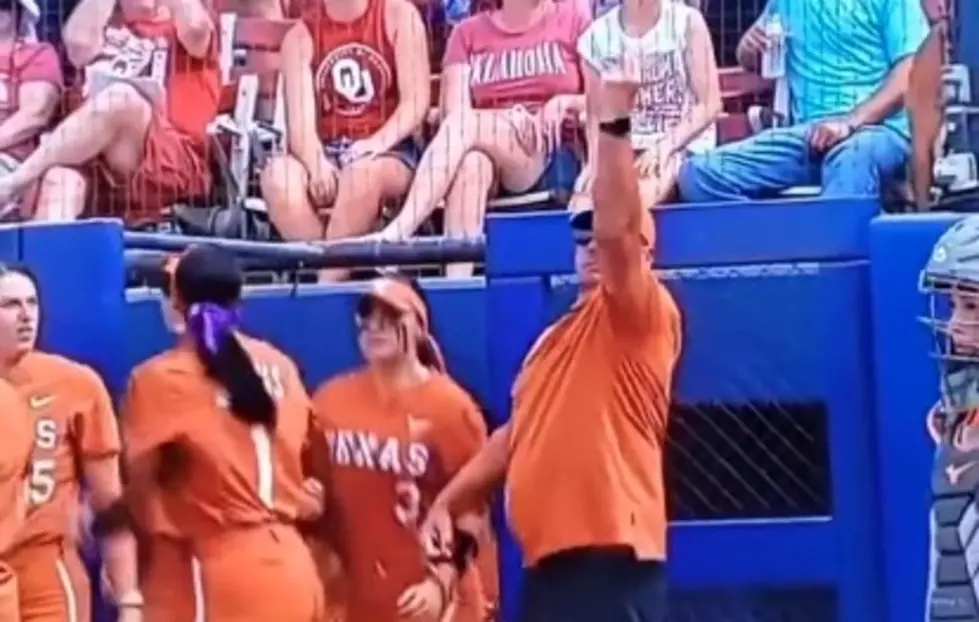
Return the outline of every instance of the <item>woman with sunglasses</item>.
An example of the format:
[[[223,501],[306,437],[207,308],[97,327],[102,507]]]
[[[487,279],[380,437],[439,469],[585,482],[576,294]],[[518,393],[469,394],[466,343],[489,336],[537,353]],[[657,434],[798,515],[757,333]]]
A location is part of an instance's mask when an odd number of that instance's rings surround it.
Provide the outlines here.
[[[354,527],[339,534],[344,547],[339,553],[344,579],[347,622],[399,622],[406,619],[422,622],[480,622],[486,617],[478,573],[465,571],[477,552],[476,540],[483,534],[461,539],[456,556],[427,555],[418,542],[417,527],[433,498],[451,477],[482,445],[487,434],[482,413],[472,398],[446,373],[443,356],[429,329],[429,309],[415,281],[387,276],[375,279],[357,304],[358,345],[365,362],[361,368],[325,382],[315,393],[312,405],[328,441],[332,462],[331,491],[341,525]]]
[[[294,362],[269,344],[245,335],[240,329],[238,309],[244,280],[235,256],[216,246],[191,247],[176,262],[169,285],[170,299],[182,326],[175,346],[136,367],[131,376],[124,412],[124,434],[130,478],[122,502],[98,515],[96,524],[104,533],[129,528],[131,517],[144,515],[147,499],[165,499],[166,518],[200,564],[198,616],[204,611],[208,620],[219,622],[316,622],[321,614],[322,591],[311,555],[297,527],[310,506],[302,455],[308,439],[323,437],[310,434],[309,401]]]

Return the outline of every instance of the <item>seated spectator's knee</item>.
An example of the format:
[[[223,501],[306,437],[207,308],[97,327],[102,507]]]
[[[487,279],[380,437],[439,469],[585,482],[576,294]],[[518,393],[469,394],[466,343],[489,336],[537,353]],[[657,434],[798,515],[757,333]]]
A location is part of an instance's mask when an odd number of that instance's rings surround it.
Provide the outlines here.
[[[260,176],[260,183],[262,194],[270,209],[280,206],[292,204],[297,197],[303,198],[307,193],[308,176],[302,164],[294,158],[288,155],[273,157],[267,163]]]
[[[152,116],[152,107],[149,101],[134,87],[126,83],[116,82],[104,88],[91,98],[88,108],[92,114],[104,116],[119,125],[143,128],[148,124]]]
[[[906,163],[909,149],[907,142],[891,130],[884,128],[871,128],[859,132],[829,151],[824,160],[822,170],[822,196],[826,197],[879,196],[885,184],[899,175]]]
[[[691,155],[685,158],[680,166],[676,176],[676,186],[681,198],[687,201],[703,201],[703,188],[705,178],[713,175],[713,169],[710,159],[709,154],[705,153]]]
[[[471,182],[485,182],[488,186],[492,184],[494,175],[494,167],[491,159],[484,153],[477,151],[470,151],[464,156],[458,172],[457,176]]]

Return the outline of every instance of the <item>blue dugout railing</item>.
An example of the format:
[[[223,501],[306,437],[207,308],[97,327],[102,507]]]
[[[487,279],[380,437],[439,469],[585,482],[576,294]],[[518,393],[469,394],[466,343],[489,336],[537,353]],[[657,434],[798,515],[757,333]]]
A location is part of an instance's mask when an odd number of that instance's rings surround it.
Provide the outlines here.
[[[657,262],[684,312],[686,339],[669,450],[672,523],[670,572],[674,583],[674,621],[918,622],[922,617],[926,568],[927,496],[931,452],[921,421],[935,397],[935,375],[927,355],[928,339],[915,320],[921,308],[915,278],[935,239],[952,220],[944,216],[875,216],[879,208],[873,201],[803,201],[674,207],[657,213],[660,247]],[[486,280],[428,282],[436,329],[454,373],[489,406],[496,424],[507,417],[510,384],[529,345],[544,325],[574,299],[570,243],[562,213],[491,217],[488,227]],[[52,349],[94,364],[114,391],[121,391],[131,365],[168,345],[154,294],[124,290],[123,236],[119,225],[105,220],[77,224],[10,227],[0,230],[0,260],[26,261],[41,279],[45,318],[43,341]],[[297,357],[311,385],[357,361],[351,317],[356,286],[341,288],[264,288],[248,296],[245,313],[249,328]],[[502,549],[504,609],[510,621],[519,586],[519,551],[505,536]]]

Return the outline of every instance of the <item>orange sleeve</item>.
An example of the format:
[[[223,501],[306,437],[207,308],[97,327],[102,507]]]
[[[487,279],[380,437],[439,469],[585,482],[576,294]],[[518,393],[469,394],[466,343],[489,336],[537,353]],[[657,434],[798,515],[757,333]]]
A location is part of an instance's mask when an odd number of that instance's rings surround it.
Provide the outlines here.
[[[32,415],[20,394],[4,381],[0,380],[0,411],[3,415],[0,425],[0,489],[0,554],[4,554],[16,540],[25,520],[27,509],[27,498],[24,480],[33,445]]]
[[[95,459],[115,455],[121,451],[121,443],[117,420],[109,394],[103,382],[93,369],[84,367],[81,382],[81,390],[84,396],[83,407],[78,420],[79,426],[77,441],[78,445],[77,449],[82,458]]]
[[[455,476],[480,450],[485,445],[488,435],[487,427],[481,410],[468,394],[463,405],[456,416],[441,435],[438,449],[447,480]],[[458,509],[460,513],[473,511],[480,512],[484,510],[482,499],[478,501],[464,501]]]
[[[601,291],[606,300],[615,328],[628,333],[630,338],[649,329],[656,310],[656,296],[659,290],[656,282],[656,278],[650,267],[642,262],[640,255],[646,251],[638,237],[627,236],[627,239],[621,239],[601,241],[596,239],[596,256],[602,276]]]
[[[151,451],[177,439],[185,434],[185,413],[192,410],[180,390],[180,377],[166,370],[157,370],[147,367],[136,369],[131,377],[123,405],[123,435],[127,462],[131,464]]]
[[[669,331],[671,340],[679,347],[679,316],[672,298],[670,294],[652,271],[635,261],[635,267],[628,270],[636,270],[636,274],[620,281],[617,289],[610,288],[603,283],[601,293],[605,298],[613,328],[619,337],[630,343],[644,343],[644,338],[659,331]]]

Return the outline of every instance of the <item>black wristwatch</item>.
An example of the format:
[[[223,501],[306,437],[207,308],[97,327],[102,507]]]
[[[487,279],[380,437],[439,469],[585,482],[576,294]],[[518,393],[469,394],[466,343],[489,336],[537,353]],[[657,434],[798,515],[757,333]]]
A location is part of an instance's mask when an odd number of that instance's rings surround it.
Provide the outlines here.
[[[631,132],[631,118],[627,116],[612,120],[599,122],[599,131],[618,138],[625,138],[630,136]]]

